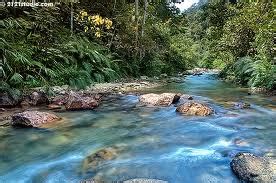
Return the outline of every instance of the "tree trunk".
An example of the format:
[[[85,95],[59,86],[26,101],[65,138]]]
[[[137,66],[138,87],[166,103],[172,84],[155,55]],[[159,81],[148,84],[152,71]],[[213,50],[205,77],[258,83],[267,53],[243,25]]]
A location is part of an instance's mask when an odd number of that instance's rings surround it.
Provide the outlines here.
[[[141,37],[145,36],[144,35],[145,27],[147,16],[148,2],[148,0],[144,0],[144,12],[142,26],[141,33]]]
[[[73,36],[73,2],[72,1],[74,0],[71,0],[70,4],[71,6],[71,16],[70,20],[71,28],[71,36]]]
[[[139,29],[139,0],[135,0],[135,36],[136,40],[135,38],[136,42],[136,49],[138,45],[139,31],[138,33]]]
[[[144,36],[145,30],[145,28],[147,17],[148,1],[149,0],[144,0],[144,10],[143,19],[141,31],[141,38],[145,37]],[[140,52],[140,57],[139,55],[140,62],[142,60],[145,54],[145,50],[143,45],[141,45]]]

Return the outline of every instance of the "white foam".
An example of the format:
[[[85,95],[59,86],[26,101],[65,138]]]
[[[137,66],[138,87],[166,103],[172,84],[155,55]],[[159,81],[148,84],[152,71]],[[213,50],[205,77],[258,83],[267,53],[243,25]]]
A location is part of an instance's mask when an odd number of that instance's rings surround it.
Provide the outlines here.
[[[195,148],[181,147],[183,148],[178,148],[175,152],[166,154],[161,156],[161,159],[182,159],[187,157],[188,156],[209,156],[214,154],[215,152],[215,150],[209,149],[199,149]]]
[[[224,139],[220,139],[220,140],[210,146],[210,147],[214,148],[212,147],[229,147],[231,145],[231,141],[228,141]]]

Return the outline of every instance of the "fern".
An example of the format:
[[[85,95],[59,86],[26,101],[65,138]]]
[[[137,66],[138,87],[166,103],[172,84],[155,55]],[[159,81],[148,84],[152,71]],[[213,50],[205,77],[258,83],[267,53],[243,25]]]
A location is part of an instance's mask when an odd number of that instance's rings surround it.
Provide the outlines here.
[[[111,54],[108,49],[92,42],[87,37],[77,36],[69,37],[70,32],[67,28],[60,26],[55,26],[59,23],[57,11],[50,11],[47,9],[32,8],[31,11],[24,11],[24,18],[7,18],[0,21],[0,52],[2,57],[0,67],[0,76],[8,87],[6,88],[17,88],[22,89],[29,87],[45,86],[67,84],[77,88],[84,88],[94,82],[100,82],[111,81],[121,77],[122,73],[126,74],[132,67],[115,58],[119,57]]]
[[[243,57],[238,60],[234,65],[234,70],[236,81],[240,82],[238,83],[246,84],[251,87],[263,87],[269,89],[274,89],[276,84],[276,71],[275,66],[270,63],[269,61],[260,59],[256,60],[250,57]]]
[[[16,85],[23,82],[24,80],[23,81],[23,76],[22,75],[18,73],[15,73],[10,77],[9,82],[10,83],[14,85]]]

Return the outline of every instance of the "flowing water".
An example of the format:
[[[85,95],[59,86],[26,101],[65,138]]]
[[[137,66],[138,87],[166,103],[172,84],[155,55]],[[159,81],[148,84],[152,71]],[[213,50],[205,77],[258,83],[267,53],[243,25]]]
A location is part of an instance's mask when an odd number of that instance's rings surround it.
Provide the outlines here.
[[[194,96],[195,100],[203,101],[215,109],[216,114],[208,117],[193,117],[183,116],[175,112],[175,106],[164,108],[137,107],[138,97],[132,95],[117,97],[111,97],[103,102],[99,108],[93,111],[57,113],[66,119],[51,128],[41,129],[0,128],[0,182],[10,183],[31,182],[77,182],[94,177],[106,182],[121,181],[133,178],[148,178],[165,180],[172,183],[221,182],[238,182],[231,170],[229,164],[233,156],[238,152],[251,152],[260,155],[274,156],[276,152],[276,112],[275,108],[276,102],[275,97],[264,97],[257,95],[248,96],[246,90],[219,80],[214,75],[208,74],[200,76],[188,76],[183,83],[172,83],[154,90],[154,92],[180,92]],[[115,146],[116,145],[124,149],[115,159],[105,162],[92,171],[84,172],[82,164],[85,157],[103,148]],[[233,108],[231,102],[237,102],[244,101],[251,103],[251,109],[245,109],[241,110]]]

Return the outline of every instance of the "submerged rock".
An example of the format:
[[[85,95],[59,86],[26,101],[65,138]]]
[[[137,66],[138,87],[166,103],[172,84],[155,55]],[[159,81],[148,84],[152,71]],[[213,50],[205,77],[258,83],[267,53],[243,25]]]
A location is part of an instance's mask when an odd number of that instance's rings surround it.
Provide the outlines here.
[[[140,103],[144,105],[157,106],[168,106],[175,103],[179,101],[180,97],[180,95],[174,93],[170,93],[156,94],[151,93],[149,94],[141,95],[139,98]]]
[[[122,149],[118,147],[114,146],[116,147],[110,147],[102,149],[92,154],[85,158],[85,159],[83,162],[82,168],[82,172],[84,173],[90,170],[95,170],[95,169],[106,161],[115,159],[118,155],[118,154]]]
[[[183,104],[178,107],[177,107],[176,111],[186,115],[190,115],[203,116],[207,116],[212,114],[213,113],[213,109],[208,106],[207,105],[196,102],[187,102]]]
[[[26,112],[19,113],[12,115],[12,125],[15,126],[33,127],[38,127],[44,124],[57,121],[61,119],[57,116],[56,115],[44,112],[32,111],[24,111]]]
[[[238,153],[231,162],[230,165],[232,170],[237,177],[241,180],[245,182],[271,183],[276,181],[276,173],[275,166],[269,159],[262,157],[256,156],[252,154],[248,153]]]
[[[138,179],[139,178],[135,179],[132,179],[124,181],[122,182],[125,183],[167,183],[169,182],[161,180],[155,179],[148,179],[142,178]]]
[[[65,106],[66,110],[86,110],[93,109],[99,106],[99,104],[101,97],[100,95],[87,96],[83,96],[79,94],[75,93],[71,93],[68,98],[68,100]]]
[[[234,104],[234,107],[238,109],[246,109],[250,108],[251,105],[249,103],[243,102],[238,102]]]

